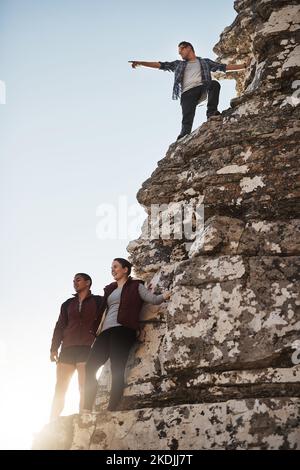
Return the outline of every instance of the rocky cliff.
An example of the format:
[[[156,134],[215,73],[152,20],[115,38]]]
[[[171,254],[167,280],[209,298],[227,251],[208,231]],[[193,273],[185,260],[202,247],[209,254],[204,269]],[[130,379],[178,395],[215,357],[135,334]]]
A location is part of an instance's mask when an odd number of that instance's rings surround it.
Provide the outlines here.
[[[131,242],[128,248],[137,275],[161,289],[171,289],[172,299],[160,308],[153,307],[144,309],[144,339],[134,350],[127,370],[127,385],[120,412],[111,413],[105,411],[109,378],[107,372],[102,376],[96,413],[88,417],[68,417],[45,429],[34,444],[34,448],[148,449],[300,449],[300,389],[299,302],[299,214],[296,184],[299,163],[297,159],[300,133],[299,2],[291,0],[236,0],[234,6],[238,14],[233,24],[224,30],[215,49],[220,61],[230,63],[251,62],[246,72],[235,75],[238,97],[232,100],[231,107],[170,148],[153,173],[138,192],[138,200],[146,209],[148,216],[139,239]],[[164,234],[166,220],[171,223]]]

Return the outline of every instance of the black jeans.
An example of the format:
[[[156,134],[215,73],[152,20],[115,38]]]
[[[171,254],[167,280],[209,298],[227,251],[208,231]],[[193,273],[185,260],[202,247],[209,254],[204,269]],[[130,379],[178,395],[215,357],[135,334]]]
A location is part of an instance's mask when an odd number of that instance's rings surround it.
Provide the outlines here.
[[[134,330],[122,326],[110,328],[101,333],[96,339],[93,345],[86,364],[85,392],[84,409],[92,410],[96,395],[98,382],[97,383],[96,374],[99,368],[110,358],[111,363],[112,383],[108,410],[115,410],[123,394],[124,384],[124,374],[127,361],[130,350],[136,340],[136,332]]]
[[[208,93],[207,112],[208,117],[217,111],[219,101],[220,85],[218,81],[212,80],[208,88],[203,85],[193,88],[183,93],[181,97],[182,115],[182,126],[180,134],[178,138],[182,137],[187,134],[191,133],[194,118],[197,104],[198,104],[200,98],[205,90],[206,88]]]

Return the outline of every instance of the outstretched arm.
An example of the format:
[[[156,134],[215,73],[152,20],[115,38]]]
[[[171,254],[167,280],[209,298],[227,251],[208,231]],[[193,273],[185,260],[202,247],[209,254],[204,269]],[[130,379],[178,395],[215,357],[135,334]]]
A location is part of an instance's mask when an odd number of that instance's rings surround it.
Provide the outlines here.
[[[247,68],[248,64],[246,63],[242,64],[230,64],[226,65],[226,72],[229,71],[237,71],[242,70]]]
[[[168,300],[170,297],[170,293],[166,290],[163,294],[157,295],[154,294],[149,290],[141,283],[140,282],[138,289],[140,297],[146,302],[152,304],[157,305],[161,304],[164,300]]]
[[[155,62],[137,61],[129,61],[127,62],[131,63],[132,68],[136,68],[138,66],[142,66],[146,67],[155,68],[159,69],[160,67],[160,62]]]

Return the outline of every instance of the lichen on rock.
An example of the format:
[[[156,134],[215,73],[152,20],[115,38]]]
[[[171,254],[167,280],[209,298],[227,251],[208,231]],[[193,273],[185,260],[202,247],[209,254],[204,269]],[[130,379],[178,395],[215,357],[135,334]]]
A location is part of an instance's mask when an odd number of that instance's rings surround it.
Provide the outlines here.
[[[148,282],[155,276],[157,289],[169,289],[172,293],[170,301],[155,309],[146,307],[143,312],[144,340],[135,347],[128,365],[126,380],[127,384],[119,412],[105,415],[109,385],[108,371],[101,378],[97,407],[99,414],[83,447],[95,449],[300,449],[299,407],[300,403],[300,370],[294,353],[300,330],[299,301],[299,194],[295,185],[299,173],[298,152],[300,133],[299,1],[295,0],[237,0],[233,3],[238,15],[232,25],[225,29],[214,49],[220,61],[227,63],[239,63],[249,60],[250,64],[246,72],[230,75],[236,79],[238,96],[232,100],[230,108],[219,117],[206,123],[178,143],[172,144],[150,178],[144,182],[136,197],[149,214],[145,226],[151,223],[151,205],[156,204],[204,204],[204,224],[190,239],[171,237],[167,239],[142,237],[130,243],[128,249],[137,274]],[[80,448],[80,432],[87,432],[80,422],[74,420],[75,437],[69,447]]]

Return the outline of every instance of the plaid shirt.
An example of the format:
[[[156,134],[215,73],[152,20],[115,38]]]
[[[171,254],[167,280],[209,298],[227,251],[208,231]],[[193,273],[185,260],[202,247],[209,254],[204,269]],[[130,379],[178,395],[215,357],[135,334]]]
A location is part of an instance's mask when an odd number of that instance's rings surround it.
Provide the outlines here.
[[[172,98],[177,99],[181,96],[181,92],[184,73],[187,61],[183,60],[176,60],[172,62],[160,62],[160,70],[169,71],[174,72],[174,82]],[[208,86],[211,81],[211,73],[219,70],[225,73],[226,71],[226,64],[217,63],[207,58],[196,57],[200,63],[201,74],[202,78],[203,85]]]

